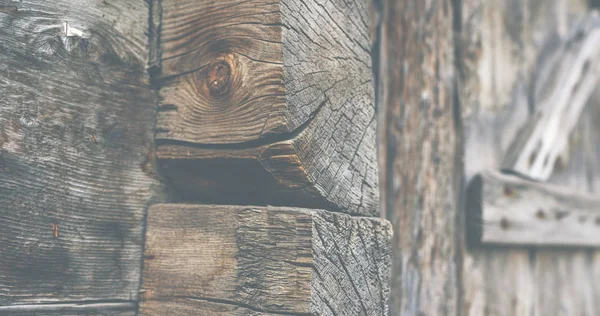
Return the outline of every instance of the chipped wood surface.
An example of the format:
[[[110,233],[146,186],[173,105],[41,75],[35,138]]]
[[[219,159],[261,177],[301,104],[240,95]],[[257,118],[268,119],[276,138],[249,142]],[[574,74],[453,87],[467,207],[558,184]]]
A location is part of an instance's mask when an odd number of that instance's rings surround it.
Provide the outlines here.
[[[534,97],[530,101],[535,109],[533,116],[519,131],[505,155],[502,165],[503,170],[519,174],[540,181],[545,181],[551,176],[556,161],[567,145],[570,133],[578,122],[581,113],[588,100],[598,85],[600,78],[600,34],[600,16],[596,13],[587,17],[571,31],[569,36],[560,43],[560,47],[537,67],[535,80],[531,93]]]
[[[145,1],[24,1],[0,1],[0,206],[0,242],[2,250],[0,257],[0,314],[4,314],[15,304],[33,305],[26,315],[48,314],[54,308],[79,302],[125,301],[135,309],[141,271],[143,219],[146,205],[159,197],[160,188],[153,172],[153,127],[156,115],[156,98],[150,87],[146,71],[147,49],[148,8]],[[56,312],[63,315],[71,312]]]
[[[600,246],[600,198],[589,195],[571,191],[569,187],[538,183],[530,181],[511,175],[505,175],[497,172],[487,171],[476,177],[471,183],[467,195],[468,228],[471,242],[484,245],[491,244],[511,246],[515,247],[527,245],[538,246],[563,246],[596,247]]]
[[[387,221],[375,218],[356,217],[327,211],[291,208],[208,205],[161,204],[149,208],[141,308],[141,315],[169,315],[194,311],[194,315],[386,315],[391,257],[391,226]]]
[[[453,117],[453,103],[454,53],[452,23],[453,10],[451,1],[443,0],[430,1],[412,0],[383,0],[370,3],[375,10],[372,14],[374,39],[373,44],[379,126],[378,134],[383,215],[394,224],[392,283],[390,302],[390,315],[456,315],[459,291],[456,274],[460,264],[457,259],[456,237],[459,232],[456,228],[456,205],[458,188],[455,159],[457,142]]]
[[[543,52],[552,51],[587,9],[586,1],[569,0],[541,1],[536,0],[503,2],[497,1],[464,1],[462,3],[459,62],[459,93],[465,140],[464,151],[465,178],[467,182],[482,170],[499,170],[501,162],[517,131],[530,117],[529,93],[537,63],[546,57]],[[582,315],[596,315],[598,311],[597,302],[600,297],[595,285],[600,277],[597,251],[574,249],[563,249],[493,248],[467,248],[464,253],[462,273],[462,315]],[[598,104],[591,97],[572,135],[566,155],[561,155],[561,160],[549,181],[591,194],[598,192],[598,156],[600,140],[593,120],[598,119],[597,112]],[[566,156],[572,156],[568,161],[562,158]]]
[[[377,215],[378,192],[375,147],[375,115],[366,3],[362,1],[315,1],[285,0],[270,2],[261,0],[243,1],[229,1],[161,0],[153,8],[154,24],[161,27],[157,38],[152,71],[160,89],[161,101],[157,123],[158,155],[165,173],[187,198],[202,196],[204,202],[229,203],[252,204],[278,204],[325,208],[357,215]],[[265,186],[255,186],[257,179]]]

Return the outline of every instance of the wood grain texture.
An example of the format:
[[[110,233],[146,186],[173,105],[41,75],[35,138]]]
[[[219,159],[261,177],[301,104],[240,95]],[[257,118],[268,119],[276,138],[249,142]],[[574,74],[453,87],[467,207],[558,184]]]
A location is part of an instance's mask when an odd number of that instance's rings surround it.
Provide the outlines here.
[[[569,187],[545,184],[524,180],[515,176],[502,174],[497,172],[487,171],[476,177],[470,185],[468,193],[469,232],[473,242],[480,244],[496,244],[512,246],[534,245],[539,246],[565,246],[596,247],[600,245],[600,198],[572,191]]]
[[[357,215],[377,215],[378,194],[375,143],[375,116],[366,2],[283,0],[270,2],[265,0],[235,1],[162,0],[157,3],[157,24],[160,28],[154,73],[160,88],[161,98],[157,126],[158,157],[167,165],[165,173],[180,190],[209,202],[231,203],[230,196],[237,196],[240,204],[282,204],[325,208]],[[265,187],[254,185],[257,173]],[[227,173],[237,175],[233,177],[214,176]],[[246,192],[251,186],[252,194]]]
[[[531,93],[533,106],[536,110],[531,120],[521,128],[507,151],[502,164],[502,169],[511,172],[520,174],[535,180],[544,181],[551,176],[556,161],[567,145],[569,135],[579,120],[580,115],[589,98],[593,93],[600,79],[600,15],[594,13],[587,17],[571,31],[569,35],[551,55],[540,63],[536,70],[535,79]]]
[[[600,307],[597,303],[600,299],[600,291],[596,285],[600,280],[600,251],[588,250],[564,249],[566,250],[552,250],[536,251],[534,258],[536,278],[541,280],[535,299],[536,308],[540,314],[554,315],[567,314],[596,315]],[[562,159],[563,163],[557,166],[549,182],[557,185],[566,186],[574,190],[596,197],[600,196],[600,160],[598,159],[600,151],[600,129],[597,123],[600,119],[600,89],[596,89],[595,93],[586,106],[577,125],[570,138],[567,152],[563,156],[569,159]],[[556,290],[550,291],[551,286]]]
[[[387,315],[391,253],[391,226],[387,221],[374,218],[357,217],[320,210],[289,208],[207,205],[159,204],[149,208],[141,307],[141,315],[167,315],[184,313],[200,315]]]
[[[461,114],[463,121],[465,178],[467,182],[484,170],[499,170],[502,159],[520,127],[529,120],[535,109],[531,105],[531,86],[538,62],[546,58],[546,53],[554,51],[571,26],[576,24],[587,10],[587,1],[573,0],[524,0],[505,2],[495,1],[463,0],[461,4],[459,59],[459,91]],[[596,302],[600,297],[595,285],[598,281],[596,252],[584,250],[492,248],[476,247],[465,249],[462,272],[462,315],[597,315]],[[597,184],[595,162],[598,142],[592,139],[597,130],[589,122],[583,131],[580,123],[593,119],[589,114],[593,107],[588,104],[572,136],[578,139],[585,135],[586,142],[574,143],[570,141],[566,155],[561,154],[561,159],[565,164],[558,163],[550,181],[559,185],[567,185],[583,192],[598,192],[587,183],[586,176]],[[562,159],[566,156],[577,157],[576,161]]]
[[[137,302],[130,301],[98,302],[80,301],[82,302],[65,302],[54,304],[13,305],[9,306],[0,306],[0,314],[7,316],[74,316],[78,315],[117,316],[133,316],[137,315]]]
[[[0,5],[0,206],[0,306],[20,304],[61,303],[68,304],[74,301],[133,301],[137,299],[141,269],[143,221],[146,205],[161,197],[161,190],[153,171],[153,127],[156,116],[156,97],[151,91],[146,71],[147,49],[148,7],[144,1],[2,1]]]
[[[383,213],[394,225],[392,284],[390,303],[390,315],[456,315],[458,298],[457,270],[460,264],[456,247],[456,206],[458,186],[454,181],[460,177],[455,160],[457,141],[453,116],[454,53],[452,23],[453,10],[451,1],[388,0],[384,1],[374,1],[373,6],[377,11],[373,15],[380,18],[373,32],[377,34],[374,43],[379,53],[375,57],[378,107],[380,152]]]

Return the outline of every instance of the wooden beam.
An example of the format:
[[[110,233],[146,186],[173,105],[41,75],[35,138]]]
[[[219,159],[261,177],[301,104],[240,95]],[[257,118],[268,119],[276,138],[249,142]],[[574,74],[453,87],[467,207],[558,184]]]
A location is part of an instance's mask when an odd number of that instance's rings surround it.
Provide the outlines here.
[[[270,1],[258,0],[236,1],[161,0],[155,7],[161,14],[153,14],[161,28],[152,70],[159,85],[161,101],[157,125],[158,154],[164,173],[188,199],[201,197],[203,201],[226,203],[257,204],[281,204],[323,208],[361,215],[377,215],[378,192],[375,147],[375,114],[366,6],[365,1],[310,1],[292,0]]]
[[[568,143],[569,135],[577,123],[580,115],[587,101],[597,87],[600,76],[600,16],[596,13],[592,13],[577,27],[556,52],[545,60],[536,72],[536,84],[533,88],[534,92],[535,113],[531,121],[525,124],[515,138],[507,152],[502,165],[503,170],[520,174],[529,178],[542,181],[547,180],[554,169],[555,162]]]
[[[10,309],[8,305],[57,304],[76,302],[133,301],[137,299],[141,271],[143,222],[146,205],[160,196],[160,186],[153,169],[153,128],[156,117],[156,98],[151,89],[146,71],[147,53],[148,8],[145,1],[105,1],[59,0],[10,2],[9,6],[0,5],[0,221],[0,314]]]
[[[445,0],[383,0],[375,2],[375,16],[379,16],[374,52],[375,65],[379,65],[375,71],[378,84],[377,91],[379,126],[378,136],[381,185],[383,216],[392,222],[394,229],[392,283],[390,302],[390,315],[462,315],[456,310],[460,293],[457,281],[458,256],[457,239],[461,231],[456,227],[457,195],[461,168],[455,159],[459,140],[453,115],[454,109],[453,87],[455,75],[453,34],[452,25],[455,1]]]
[[[65,301],[65,302],[53,304],[37,304],[0,306],[0,315],[15,316],[64,316],[87,315],[99,315],[122,316],[135,316],[137,313],[138,302],[130,301],[99,302],[89,301],[71,302]]]
[[[468,217],[469,239],[475,243],[508,245],[515,246],[531,245],[540,246],[573,246],[596,247],[600,246],[600,198],[589,195],[584,195],[577,192],[571,192],[567,187],[531,182],[512,175],[505,175],[495,172],[485,172],[475,178],[469,186],[468,195]]]
[[[289,208],[205,205],[162,204],[149,208],[140,314],[145,315],[166,315],[183,314],[206,315],[319,315],[323,314],[342,315],[386,315],[391,259],[391,225],[383,219],[358,217],[318,210]]]

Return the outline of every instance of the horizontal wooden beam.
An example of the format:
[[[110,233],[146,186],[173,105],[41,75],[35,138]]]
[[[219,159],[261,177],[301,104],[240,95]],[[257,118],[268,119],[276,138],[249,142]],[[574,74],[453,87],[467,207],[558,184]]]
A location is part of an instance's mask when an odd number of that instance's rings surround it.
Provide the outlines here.
[[[597,87],[600,79],[600,17],[597,13],[593,13],[585,19],[562,44],[556,52],[542,63],[536,73],[537,82],[534,86],[534,99],[535,113],[532,119],[522,128],[513,141],[505,156],[502,166],[503,170],[520,174],[529,178],[543,181],[548,179],[554,169],[555,162],[568,143],[569,135],[577,123],[580,115],[587,101]]]
[[[375,147],[375,111],[366,2],[334,0],[326,3],[298,0],[201,1],[193,0],[160,0],[153,8],[156,25],[160,25],[160,39],[151,63],[161,99],[156,127],[157,154],[164,173],[187,199],[200,198],[203,203],[291,205],[340,211],[355,215],[378,216],[378,186]]]
[[[268,315],[272,314],[297,315],[384,315],[387,311],[391,258],[391,225],[383,219],[358,217],[318,210],[290,208],[208,205],[163,204],[154,206],[149,209],[140,311],[142,315]]]
[[[30,304],[18,305],[0,306],[0,315],[17,316],[54,316],[89,315],[133,316],[137,314],[138,303],[134,301],[108,301],[66,301],[59,303],[52,303]]]
[[[569,188],[529,181],[515,176],[488,171],[475,177],[470,184],[467,192],[468,204],[468,228],[469,240],[474,243],[509,245],[562,246],[573,246],[596,247],[600,246],[600,197],[588,195],[570,191]]]

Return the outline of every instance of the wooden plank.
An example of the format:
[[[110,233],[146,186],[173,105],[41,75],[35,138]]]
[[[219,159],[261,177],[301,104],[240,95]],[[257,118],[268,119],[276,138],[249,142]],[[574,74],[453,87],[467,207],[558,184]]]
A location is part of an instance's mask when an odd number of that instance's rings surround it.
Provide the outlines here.
[[[478,243],[518,246],[526,245],[545,246],[586,246],[595,247],[600,246],[600,198],[571,191],[568,187],[564,187],[527,181],[515,176],[502,174],[492,171],[487,171],[474,178],[467,193],[468,198],[469,230],[471,241]]]
[[[390,306],[390,315],[460,315],[456,308],[459,295],[457,273],[460,263],[457,258],[456,202],[460,175],[460,163],[455,163],[457,140],[453,118],[454,52],[452,25],[453,13],[453,2],[446,0],[425,1],[417,0],[385,0],[375,2],[375,17],[380,16],[380,24],[374,25],[376,37],[374,61],[376,73],[379,127],[378,135],[381,164],[381,177],[383,201],[382,212],[394,225],[394,252]]]
[[[137,300],[141,269],[143,221],[146,205],[161,197],[159,184],[153,171],[153,127],[156,116],[156,98],[151,89],[146,71],[147,51],[148,8],[145,1],[25,1],[2,3],[0,9],[0,206],[0,249],[0,306],[61,303],[88,301],[133,301]]]
[[[73,316],[77,315],[120,316],[136,316],[137,302],[89,302],[83,301],[81,302],[66,302],[55,304],[12,305],[10,306],[0,306],[0,314],[8,316]]]
[[[600,289],[597,285],[600,281],[600,251],[591,249],[585,250],[565,249],[555,250],[536,251],[534,262],[536,272],[536,279],[541,280],[538,292],[536,296],[536,303],[539,314],[552,315],[569,314],[596,315],[599,308]],[[570,138],[567,153],[562,157],[568,157],[568,161],[563,158],[548,181],[554,184],[565,186],[583,193],[598,197],[600,193],[600,160],[598,159],[600,152],[600,127],[597,123],[600,119],[600,89],[596,89],[595,94],[590,99],[583,112],[577,125]],[[560,300],[555,299],[560,296]]]
[[[541,0],[497,1],[463,0],[461,4],[460,28],[458,49],[460,114],[462,118],[462,133],[464,137],[464,174],[467,182],[483,170],[498,170],[509,146],[522,125],[529,120],[530,107],[529,100],[530,83],[535,81],[532,77],[540,57],[557,45],[568,30],[587,10],[587,0]],[[568,251],[555,249],[541,250],[528,249],[475,247],[466,249],[463,253],[461,274],[462,315],[597,315],[594,304],[599,298],[596,290],[597,278],[591,272],[595,264],[590,258],[594,256],[589,250]],[[558,182],[581,189],[585,182],[579,182],[577,186],[562,182]]]
[[[160,88],[161,103],[157,123],[158,156],[166,174],[186,198],[218,203],[232,203],[231,198],[236,196],[239,204],[279,204],[315,207],[361,215],[377,215],[378,194],[375,143],[375,115],[366,4],[362,1],[308,1],[294,0],[266,1],[262,0],[236,1],[160,0],[156,6],[160,31],[154,73]]]
[[[389,277],[391,261],[391,225],[384,219],[357,217],[327,211],[291,208],[207,205],[161,204],[149,208],[141,304],[139,312],[143,315],[167,315],[185,313],[197,315],[261,315],[265,314],[290,315],[383,315],[387,314],[387,299],[389,292]]]
[[[504,158],[501,169],[523,175],[535,180],[544,181],[548,179],[554,169],[555,162],[567,144],[570,133],[575,126],[584,107],[595,89],[600,78],[600,20],[600,16],[596,13],[592,13],[579,24],[563,42],[557,51],[543,61],[536,71],[536,82],[533,88],[535,113],[531,121],[524,125],[513,141]]]

